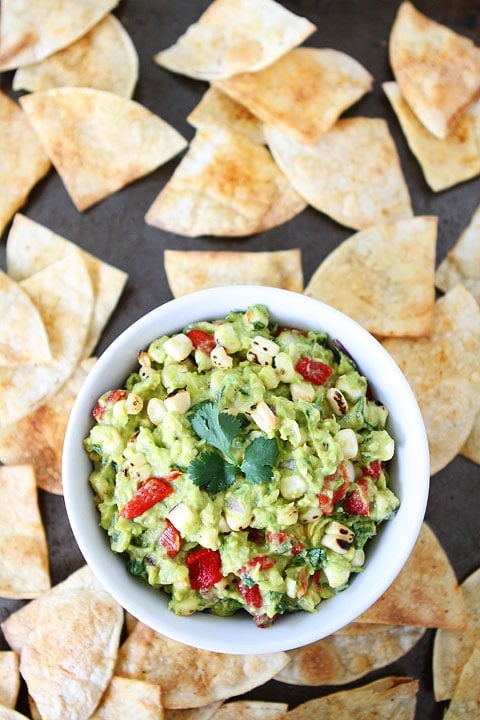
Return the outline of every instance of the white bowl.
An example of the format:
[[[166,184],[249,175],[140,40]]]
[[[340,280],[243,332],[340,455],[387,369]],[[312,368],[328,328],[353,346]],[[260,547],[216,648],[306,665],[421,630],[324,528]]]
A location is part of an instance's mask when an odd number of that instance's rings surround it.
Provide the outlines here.
[[[373,337],[355,322],[335,309],[307,296],[274,288],[250,286],[233,286],[205,290],[170,301],[143,316],[119,336],[102,354],[88,376],[73,407],[66,432],[63,453],[63,481],[65,502],[71,527],[83,556],[105,588],[126,610],[155,630],[181,642],[210,651],[241,654],[280,651],[304,645],[329,635],[355,619],[375,602],[393,581],[408,558],[420,531],[426,507],[429,484],[429,455],[426,434],[419,408],[407,381],[389,354]],[[390,413],[387,428],[396,441],[395,457],[390,464],[391,487],[400,499],[400,506],[395,518],[382,524],[378,534],[367,546],[365,571],[353,577],[349,588],[319,605],[316,613],[298,612],[285,615],[269,628],[259,629],[247,612],[224,618],[199,612],[186,617],[178,616],[167,609],[168,595],[155,590],[127,572],[125,559],[111,551],[106,532],[99,527],[99,517],[88,480],[92,467],[82,444],[93,422],[91,411],[98,397],[109,389],[123,386],[128,375],[137,365],[137,354],[159,335],[173,333],[194,320],[223,318],[230,310],[240,310],[257,303],[266,305],[272,318],[284,326],[324,330],[346,347],[368,379],[375,397],[386,405]]]

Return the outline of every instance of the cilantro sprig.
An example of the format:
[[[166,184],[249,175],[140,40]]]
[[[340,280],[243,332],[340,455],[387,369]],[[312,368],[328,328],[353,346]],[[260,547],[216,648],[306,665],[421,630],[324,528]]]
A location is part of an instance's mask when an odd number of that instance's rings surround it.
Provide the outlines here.
[[[242,472],[249,483],[263,483],[271,480],[278,453],[277,443],[274,438],[257,437],[247,445],[242,461],[238,462],[232,450],[233,441],[237,438],[247,422],[243,415],[231,415],[220,410],[218,401],[205,401],[196,405],[192,410],[190,421],[195,434],[212,448],[204,451],[189,464],[188,474],[194,484],[205,489],[210,493],[214,494],[231,486],[238,471]]]

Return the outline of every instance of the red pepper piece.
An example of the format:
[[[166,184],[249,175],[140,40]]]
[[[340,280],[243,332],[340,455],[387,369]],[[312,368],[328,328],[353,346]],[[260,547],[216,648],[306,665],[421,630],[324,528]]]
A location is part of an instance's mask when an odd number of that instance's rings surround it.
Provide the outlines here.
[[[165,549],[168,556],[173,557],[177,555],[183,544],[183,539],[180,533],[174,525],[167,519],[165,529],[160,537],[160,543]]]
[[[382,471],[382,462],[378,460],[375,460],[370,462],[367,466],[363,468],[363,473],[368,476],[376,480],[378,479]]]
[[[332,368],[328,365],[318,360],[306,356],[302,356],[295,365],[295,371],[299,373],[304,379],[316,385],[323,385],[332,373]]]
[[[209,355],[216,346],[216,342],[213,335],[207,332],[197,328],[189,330],[186,334],[191,341],[194,347]]]
[[[126,397],[127,395],[127,391],[123,389],[117,389],[110,392],[104,399],[102,404],[98,401],[92,411],[92,415],[97,422],[103,415],[105,411],[108,404],[111,404]]]
[[[365,479],[359,479],[355,484],[353,491],[347,495],[343,503],[344,510],[349,514],[355,514],[363,516],[368,516],[370,513],[370,503],[368,498],[369,490],[368,481]]]
[[[186,558],[186,563],[189,573],[190,584],[193,590],[205,589],[210,587],[221,580],[223,577],[221,570],[221,557],[218,550],[212,550],[201,547],[198,547],[190,552]]]
[[[303,549],[303,544],[293,535],[284,531],[275,532],[267,531],[267,538],[272,545],[279,546],[284,543],[289,542],[293,545],[290,549],[293,555],[299,554]]]
[[[119,512],[119,516],[128,519],[139,517],[147,510],[173,493],[174,489],[169,483],[181,474],[179,471],[173,471],[161,478],[155,477],[150,477],[141,484],[131,499],[124,506]]]
[[[264,555],[262,556],[257,556],[251,559],[240,568],[239,573],[243,575],[247,575],[257,566],[259,566],[260,570],[266,570],[272,568],[275,564],[275,560],[268,556]]]
[[[334,509],[334,505],[342,500],[345,496],[349,486],[349,482],[345,463],[342,462],[334,474],[325,477],[322,490],[318,497],[321,510],[324,515],[331,515]]]
[[[263,601],[260,589],[258,585],[256,584],[250,587],[240,582],[239,581],[238,586],[239,591],[243,598],[246,604],[251,607],[258,609],[262,607]]]

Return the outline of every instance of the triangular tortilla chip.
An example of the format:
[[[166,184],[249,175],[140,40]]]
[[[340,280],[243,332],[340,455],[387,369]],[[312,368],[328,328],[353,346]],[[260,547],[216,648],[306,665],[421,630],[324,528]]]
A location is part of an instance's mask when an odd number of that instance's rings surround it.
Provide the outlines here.
[[[301,43],[316,30],[316,26],[306,19],[291,12],[273,0],[214,0],[196,23],[190,26],[174,45],[156,54],[154,58],[158,64],[174,72],[209,81],[228,77],[243,72],[255,72],[269,65],[282,55]]]
[[[8,650],[0,651],[0,705],[10,708],[15,708],[20,687],[19,660],[18,656],[14,651]]]
[[[38,61],[75,41],[89,30],[118,4],[118,0],[34,0],[2,0],[0,27],[0,71],[11,69]]]
[[[434,281],[437,226],[437,217],[422,216],[374,226],[355,234],[343,242],[325,258],[314,273],[304,293],[326,302],[353,318],[376,336],[400,337],[405,336],[418,337],[430,335],[435,295]]]
[[[408,218],[413,216],[408,189],[401,168],[397,151],[385,120],[378,118],[355,117],[340,120],[313,146],[297,142],[270,126],[265,127],[266,139],[274,158],[299,194],[312,206],[331,217],[341,224],[356,229],[361,229],[386,221]]]
[[[52,358],[48,336],[43,320],[36,306],[20,285],[0,270],[0,316],[2,320],[0,327],[0,366],[27,363],[33,364],[50,362]]]
[[[480,304],[480,204],[473,215],[468,225],[461,234],[454,245],[449,251],[438,267],[435,274],[435,283],[438,288],[445,292],[459,283],[463,284]]]
[[[47,173],[51,166],[49,158],[19,105],[0,90],[0,184],[1,188],[0,199],[0,237],[15,211],[24,205],[31,190],[37,183]]]
[[[274,677],[278,681],[291,684],[313,686],[346,684],[395,661],[410,651],[426,632],[426,628],[395,625],[382,625],[363,623],[351,623],[345,630],[337,632],[321,640],[298,649],[287,651],[291,661]]]
[[[480,674],[480,648],[475,648],[461,671],[460,677],[453,693],[451,701],[448,708],[443,717],[443,720],[464,720],[465,717],[469,720],[480,720],[480,685],[478,681]]]
[[[2,548],[0,559],[0,597],[17,598],[35,598],[50,588],[47,540],[38,505],[36,483],[33,468],[27,465],[17,466],[0,466],[0,541]]]
[[[438,630],[435,636],[433,658],[433,670],[434,690],[436,701],[442,701],[451,698],[455,691],[462,669],[466,664],[473,650],[480,647],[480,569],[477,569],[463,581],[460,587],[467,614],[467,623],[466,630],[452,630],[442,629]]]
[[[436,22],[420,12],[409,2],[402,2],[392,27],[389,42],[389,54],[391,66],[404,98],[421,123],[435,136],[442,139],[446,137],[467,107],[480,98],[480,49],[475,46],[473,41]]]
[[[104,694],[99,705],[88,720],[113,720],[117,718],[135,718],[139,720],[164,720],[163,707],[161,699],[161,685],[133,679],[113,677]]]
[[[128,98],[132,96],[138,77],[138,68],[139,64],[137,52],[129,35],[118,19],[113,15],[109,14],[89,31],[72,44],[39,62],[21,68],[15,73],[12,83],[13,90],[39,91],[62,86],[74,86],[89,87],[109,91]]]
[[[79,362],[85,346],[85,342],[90,325],[93,306],[93,292],[89,275],[79,250],[50,265],[38,273],[21,282],[21,286],[36,304],[43,318],[48,334],[53,360],[47,364],[39,365],[24,365],[11,368],[0,367],[0,386],[2,390],[0,398],[0,426],[14,422],[32,411],[54,393],[65,382]]]
[[[120,648],[115,673],[120,676],[142,679],[161,684],[163,692],[163,703],[166,708],[177,708],[198,707],[248,691],[268,681],[288,662],[288,656],[282,652],[254,655],[230,655],[197,649],[162,636],[139,622]]]
[[[393,583],[374,605],[358,618],[359,622],[400,624],[427,627],[463,629],[467,623],[464,604],[455,573],[445,552],[436,536],[427,523],[423,523],[419,537],[407,562]]]
[[[224,124],[232,130],[246,136],[251,140],[259,144],[264,144],[263,123],[246,108],[226,95],[212,85],[205,93],[199,103],[191,112],[187,118],[188,122],[197,129],[208,128],[214,123]]]
[[[148,224],[182,235],[194,237],[202,235],[243,236],[265,231],[291,219],[305,209],[306,203],[292,187],[283,173],[279,170],[267,149],[221,125],[212,125],[209,129],[203,128],[197,132],[186,154],[147,212],[145,219]]]
[[[246,107],[257,117],[300,142],[315,144],[325,132],[331,128],[342,113],[372,88],[373,77],[359,62],[345,53],[327,48],[302,47],[294,49],[263,70],[255,73],[242,73],[216,84],[219,89]]]
[[[175,298],[204,288],[238,284],[266,285],[301,292],[303,288],[303,275],[300,249],[290,249],[292,250],[256,252],[228,251],[202,251],[164,250],[164,264],[169,285]]]
[[[155,169],[175,156],[186,147],[186,141],[173,127],[138,103],[109,92],[88,88],[72,88],[62,87],[25,95],[19,100],[22,106],[78,210],[82,211]]]
[[[254,720],[285,720],[285,714],[288,709],[287,703],[263,701],[259,700],[238,700],[223,704],[217,711],[214,716],[214,720]]]
[[[480,172],[480,103],[476,103],[468,108],[445,139],[440,139],[431,134],[416,117],[402,96],[398,83],[388,82],[382,85],[402,128],[410,148],[421,167],[426,181],[432,190],[437,192],[453,186],[477,176]]]
[[[16,422],[0,427],[0,461],[6,464],[30,464],[34,467],[37,486],[45,491],[57,494],[63,494],[61,461],[65,430],[73,404],[87,374],[95,362],[95,358],[89,358],[81,363],[74,371],[72,375],[47,403],[41,405],[31,413]]]
[[[371,720],[376,717],[385,720],[413,720],[415,713],[417,695],[419,687],[419,682],[410,678],[402,677],[387,677],[354,689],[344,690],[319,698],[308,700],[287,713],[286,720],[311,720],[315,718],[326,720]]]
[[[99,259],[83,250],[79,249],[77,245],[18,212],[13,221],[8,235],[6,249],[7,269],[10,276],[17,280],[24,280],[71,253],[81,253],[91,279],[94,296],[94,303],[92,317],[83,353],[83,357],[88,357],[94,349],[106,324],[115,308],[122,293],[128,277],[127,273]]]
[[[164,708],[164,720],[209,720],[215,717],[215,712],[223,705],[223,701],[218,701],[205,706],[197,708],[175,709],[170,709]]]
[[[478,370],[478,358],[480,354],[480,309],[472,295],[461,285],[457,285],[435,303],[432,331],[430,338],[409,339],[391,338],[383,341],[384,346],[392,355],[404,373],[414,392],[425,422],[430,452],[431,475],[437,473],[457,455],[469,436],[480,405],[480,374]]]

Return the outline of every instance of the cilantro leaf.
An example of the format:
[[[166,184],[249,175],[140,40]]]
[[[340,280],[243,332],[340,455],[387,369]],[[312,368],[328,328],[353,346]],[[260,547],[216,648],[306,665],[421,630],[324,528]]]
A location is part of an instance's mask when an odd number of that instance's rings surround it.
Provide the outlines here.
[[[242,426],[242,422],[240,418],[223,412],[219,412],[218,403],[214,403],[210,401],[205,401],[193,407],[191,420],[191,424],[194,431],[199,438],[205,440],[210,446],[214,447],[233,462],[231,450],[232,441],[238,434]]]
[[[207,490],[209,493],[214,494],[229,487],[233,482],[235,478],[235,466],[227,462],[220,454],[213,450],[201,453],[199,457],[193,460],[188,467],[188,475],[194,484]]]
[[[269,482],[272,478],[272,471],[277,459],[278,449],[275,439],[271,438],[257,437],[246,448],[243,461],[240,467],[241,471],[245,474],[247,481],[253,484],[258,483]]]

